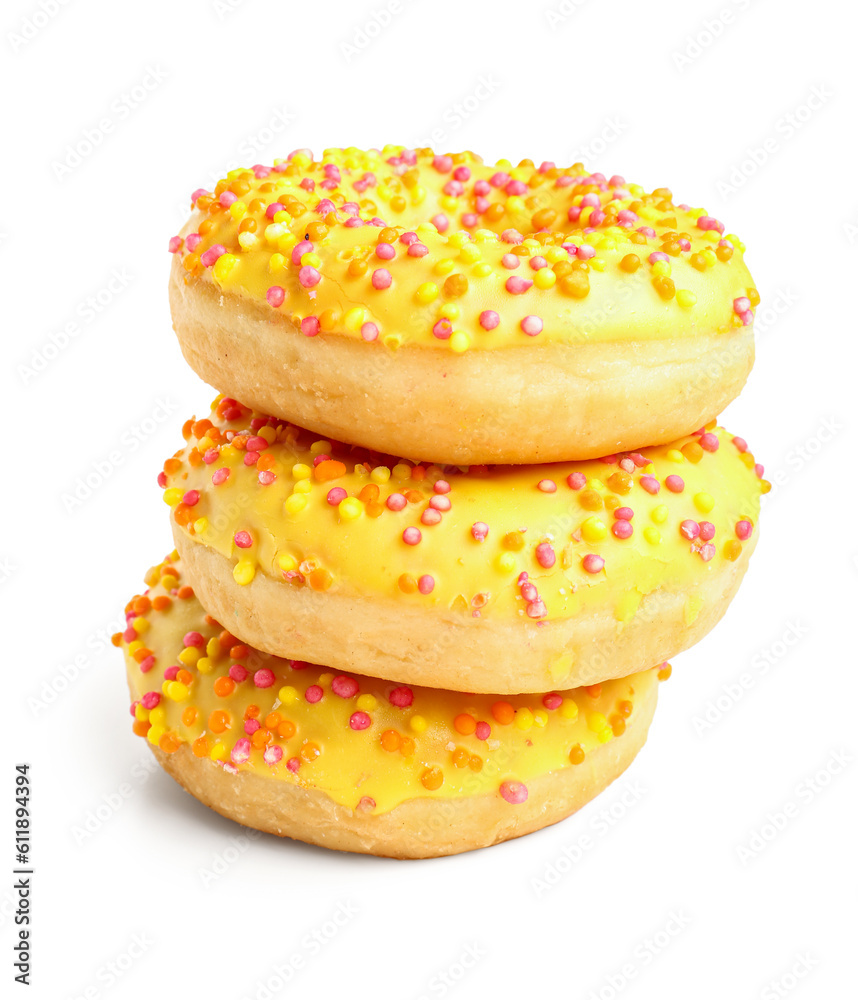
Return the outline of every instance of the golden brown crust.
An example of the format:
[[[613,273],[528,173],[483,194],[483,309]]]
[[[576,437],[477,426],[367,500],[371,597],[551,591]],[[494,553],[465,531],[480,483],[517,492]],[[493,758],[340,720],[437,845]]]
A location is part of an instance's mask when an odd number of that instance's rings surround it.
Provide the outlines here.
[[[550,343],[492,350],[471,350],[462,355],[406,344],[394,352],[379,342],[370,344],[334,333],[308,338],[266,306],[219,289],[209,281],[187,280],[177,256],[171,272],[170,299],[173,321],[183,354],[192,368],[211,385],[248,405],[336,439],[419,460],[453,464],[530,463],[591,458],[668,442],[706,424],[739,394],[754,361],[752,325],[727,332],[651,340],[586,343]]]
[[[509,694],[582,686],[636,672],[642,663],[660,663],[695,644],[720,620],[741,582],[756,541],[756,533],[747,541],[737,562],[721,561],[694,591],[704,600],[695,621],[686,623],[686,594],[656,590],[644,598],[633,620],[621,625],[607,609],[545,624],[519,621],[504,623],[465,616],[450,610],[427,610],[392,599],[297,588],[259,572],[246,587],[233,581],[232,561],[191,538],[174,524],[174,539],[190,582],[206,609],[242,641],[267,652],[406,683],[464,691]],[[568,674],[551,670],[558,657],[572,653]]]
[[[334,802],[323,791],[265,777],[246,770],[232,775],[207,758],[197,758],[187,744],[171,755],[152,747],[159,764],[189,793],[220,814],[252,828],[338,850],[400,858],[428,858],[465,852],[512,839],[560,821],[582,807],[626,770],[644,743],[656,705],[658,684],[656,680],[640,692],[636,709],[622,736],[609,741],[588,754],[583,763],[529,780],[527,802],[510,806],[498,793],[454,799],[432,798],[411,799],[380,815],[351,810]]]

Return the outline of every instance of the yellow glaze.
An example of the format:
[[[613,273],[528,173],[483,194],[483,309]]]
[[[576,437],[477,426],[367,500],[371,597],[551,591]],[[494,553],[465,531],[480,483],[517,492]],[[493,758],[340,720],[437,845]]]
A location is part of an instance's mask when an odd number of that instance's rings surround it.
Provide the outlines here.
[[[452,798],[490,793],[500,795],[513,805],[525,795],[528,780],[581,762],[590,750],[622,734],[639,698],[670,671],[666,665],[588,688],[544,695],[524,695],[506,698],[403,686],[363,676],[336,675],[322,667],[282,659],[245,647],[205,613],[190,587],[182,585],[182,570],[175,553],[146,574],[147,590],[127,604],[127,629],[113,638],[125,652],[135,732],[170,754],[184,744],[229,770],[243,769],[322,791],[345,807],[383,813],[412,797]]]
[[[701,608],[697,589],[727,560],[736,560],[757,522],[760,494],[769,488],[744,441],[716,427],[637,454],[551,465],[451,468],[407,463],[330,441],[323,441],[285,422],[257,415],[230,398],[216,397],[209,418],[185,424],[186,447],[166,462],[160,479],[176,522],[197,541],[233,560],[235,581],[249,585],[257,572],[315,590],[402,600],[502,621],[514,619],[561,620],[598,608],[625,622],[633,618],[643,597],[657,589],[686,595],[686,617],[691,623]]]
[[[489,167],[471,152],[437,158],[431,151],[389,146],[381,150],[327,150],[319,162],[302,150],[272,167],[233,170],[210,192],[194,191],[192,218],[169,246],[178,255],[188,282],[204,281],[265,308],[276,321],[287,322],[311,336],[334,334],[382,343],[393,349],[407,343],[460,352],[550,341],[566,343],[655,339],[728,331],[750,322],[759,298],[743,259],[744,245],[701,209],[673,203],[671,191],[661,188],[649,193],[619,177],[588,174],[580,163],[561,169],[549,164]],[[414,239],[423,248],[419,257],[406,241]],[[355,217],[366,224],[350,229]]]

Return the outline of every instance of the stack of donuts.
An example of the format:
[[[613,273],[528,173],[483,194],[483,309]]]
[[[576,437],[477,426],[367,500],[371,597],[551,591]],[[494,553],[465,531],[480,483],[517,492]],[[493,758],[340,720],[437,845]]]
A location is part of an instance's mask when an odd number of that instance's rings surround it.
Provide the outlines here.
[[[160,477],[176,549],[145,576],[146,589],[126,605],[127,628],[115,638],[126,657],[134,732],[146,739],[165,770],[207,806],[250,827],[334,848],[397,857],[431,857],[490,845],[555,823],[588,802],[629,765],[645,741],[669,659],[701,639],[720,619],[743,578],[756,541],[763,472],[743,440],[717,425],[717,414],[739,393],[753,362],[752,319],[759,298],[743,259],[744,244],[704,211],[614,176],[527,160],[488,166],[477,156],[389,146],[381,150],[329,149],[319,160],[303,149],[274,164],[233,170],[213,189],[193,192],[191,219],[171,241],[170,299],[175,330],[187,363],[219,392],[209,410],[184,423],[184,445],[164,462]]]

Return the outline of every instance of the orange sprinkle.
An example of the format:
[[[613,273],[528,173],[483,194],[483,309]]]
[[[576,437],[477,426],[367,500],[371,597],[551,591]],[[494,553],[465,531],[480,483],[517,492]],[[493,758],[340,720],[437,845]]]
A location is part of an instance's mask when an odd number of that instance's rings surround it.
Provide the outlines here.
[[[632,714],[633,708],[633,703],[628,700],[623,700],[618,702],[617,709],[620,715],[624,717],[628,717]]]
[[[662,666],[659,670],[657,675],[659,680],[662,681],[668,680],[672,673],[672,668],[671,664],[667,663]]]
[[[630,253],[623,257],[620,263],[620,268],[628,273],[636,272],[641,263],[640,258],[637,254]]]
[[[478,755],[471,755],[469,759],[468,764],[471,770],[477,772],[481,771],[483,766],[483,762],[482,758]]]
[[[220,734],[230,728],[230,717],[229,713],[222,710],[216,710],[211,712],[208,721],[208,727],[212,732]]]
[[[140,596],[135,598],[132,605],[134,611],[138,614],[145,614],[151,609],[151,602],[149,598],[145,596]]]
[[[173,733],[165,733],[161,738],[159,742],[159,746],[162,751],[168,754],[171,754],[177,751],[181,745],[181,741]]]
[[[394,752],[399,750],[402,741],[399,733],[394,730],[386,730],[381,735],[380,741],[383,749],[389,752]]]
[[[276,465],[276,459],[268,452],[264,452],[260,456],[256,463],[257,469],[261,471],[271,471]]]
[[[432,791],[437,790],[442,786],[444,779],[443,773],[439,767],[431,767],[424,770],[420,778],[421,782],[426,789]]]
[[[266,715],[264,722],[265,727],[275,731],[282,721],[282,717],[279,712],[274,711]]]
[[[413,739],[409,737],[403,737],[400,746],[400,753],[404,756],[408,757],[413,755],[416,749],[416,745]]]
[[[159,611],[163,611],[171,605],[172,601],[171,597],[167,595],[159,595],[153,598],[152,605],[154,610]]]
[[[615,737],[621,736],[625,732],[626,726],[625,720],[619,715],[614,714],[610,717],[609,722]]]
[[[145,737],[152,725],[147,721],[135,720],[132,726],[132,729],[135,735]]]
[[[417,582],[412,575],[403,572],[398,579],[398,587],[405,593],[415,593],[417,590]]]
[[[499,701],[492,704],[491,712],[494,719],[499,723],[505,725],[511,724],[515,716],[515,710],[509,702],[503,701]]]
[[[681,451],[685,456],[687,460],[694,464],[699,463],[703,457],[704,453],[703,449],[697,441],[691,441],[682,446]]]
[[[331,459],[321,461],[315,468],[314,474],[317,481],[322,482],[332,481],[346,475],[346,468],[345,464],[339,461]]]
[[[133,658],[136,662],[140,663],[149,656],[153,654],[151,649],[145,647],[141,647],[132,654]]]
[[[244,644],[239,643],[231,647],[229,651],[229,654],[232,659],[238,660],[246,658],[249,653],[248,647]]]
[[[570,763],[577,765],[581,764],[585,758],[585,753],[580,743],[575,745],[570,749],[569,756]]]
[[[195,706],[187,706],[182,713],[181,718],[182,723],[187,727],[191,727],[195,723],[198,712]]]
[[[215,694],[219,697],[229,697],[234,691],[235,687],[235,683],[231,677],[227,676],[221,676],[215,681],[214,686]]]
[[[459,734],[467,735],[474,734],[476,727],[476,721],[470,714],[462,713],[455,717],[454,722],[454,727]]]
[[[333,581],[333,576],[327,569],[320,567],[313,570],[307,578],[310,588],[315,591],[325,591],[329,589]]]
[[[380,494],[380,490],[377,484],[372,483],[364,486],[358,494],[358,499],[365,503],[377,500]]]
[[[600,684],[598,683],[584,688],[588,696],[595,699],[600,697],[602,689]]]
[[[502,542],[503,546],[507,549],[515,551],[521,550],[524,547],[525,543],[524,535],[518,531],[511,531],[504,535]]]
[[[723,554],[726,559],[730,561],[736,561],[743,550],[740,542],[734,538],[725,542],[723,549]]]
[[[300,756],[308,763],[313,761],[321,755],[321,750],[317,744],[311,741],[307,741],[302,747],[299,752]]]
[[[452,763],[458,768],[463,768],[469,765],[470,753],[465,748],[457,747],[452,754]]]
[[[296,732],[296,727],[294,723],[288,720],[285,720],[278,725],[277,730],[278,736],[282,739],[288,740],[294,736]]]
[[[190,684],[192,680],[192,674],[188,670],[184,669],[180,669],[177,673],[176,680],[186,685]]]
[[[206,757],[209,755],[211,747],[209,741],[205,736],[201,736],[192,743],[192,750],[195,756],[200,757]]]
[[[255,704],[251,704],[246,707],[244,714],[244,719],[256,719],[260,714],[260,709],[258,705]]]
[[[205,436],[205,434],[213,425],[210,419],[204,418],[193,423],[192,433],[195,438],[200,439]]]
[[[261,727],[252,734],[251,741],[254,747],[259,749],[267,745],[273,737],[270,731]]]
[[[179,588],[177,592],[177,596],[181,599],[189,599],[194,596],[194,592],[193,588],[187,585],[183,585],[183,586]]]
[[[579,498],[579,502],[584,509],[592,511],[598,510],[603,507],[603,500],[601,495],[595,489],[586,489],[581,491]]]

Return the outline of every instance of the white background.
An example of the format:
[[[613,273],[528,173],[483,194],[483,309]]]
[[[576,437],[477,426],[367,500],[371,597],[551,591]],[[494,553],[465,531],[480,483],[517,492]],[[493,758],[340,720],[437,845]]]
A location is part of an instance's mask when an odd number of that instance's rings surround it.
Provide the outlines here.
[[[12,0],[2,12],[3,151],[0,196],[4,425],[2,513],[3,731],[0,891],[3,994],[62,1000],[153,996],[238,998],[295,997],[495,996],[752,998],[854,996],[856,739],[854,626],[858,555],[855,533],[855,294],[858,259],[858,195],[855,184],[855,16],[848,4],[635,2],[467,3],[461,0],[287,4],[254,0],[123,3],[101,0],[35,1]],[[148,747],[131,733],[121,655],[103,642],[145,572],[170,546],[166,511],[155,480],[163,459],[180,444],[180,424],[214,395],[184,364],[169,323],[167,239],[180,227],[190,192],[238,163],[269,162],[299,146],[425,144],[433,135],[440,150],[474,149],[487,158],[576,160],[704,207],[742,237],[759,290],[757,367],[723,422],[747,440],[777,485],[765,504],[759,545],[743,589],[714,635],[676,660],[648,743],[627,775],[578,816],[520,841],[452,859],[406,863],[338,854],[270,837],[248,838],[150,768]],[[34,788],[33,987],[12,983],[13,768],[28,760]],[[71,509],[62,499],[87,475],[96,488]],[[284,989],[275,967],[297,956],[305,963]],[[373,10],[389,12],[384,30],[371,27]],[[587,847],[574,862],[564,855],[584,836]],[[738,699],[734,685],[743,673],[751,680]]]

